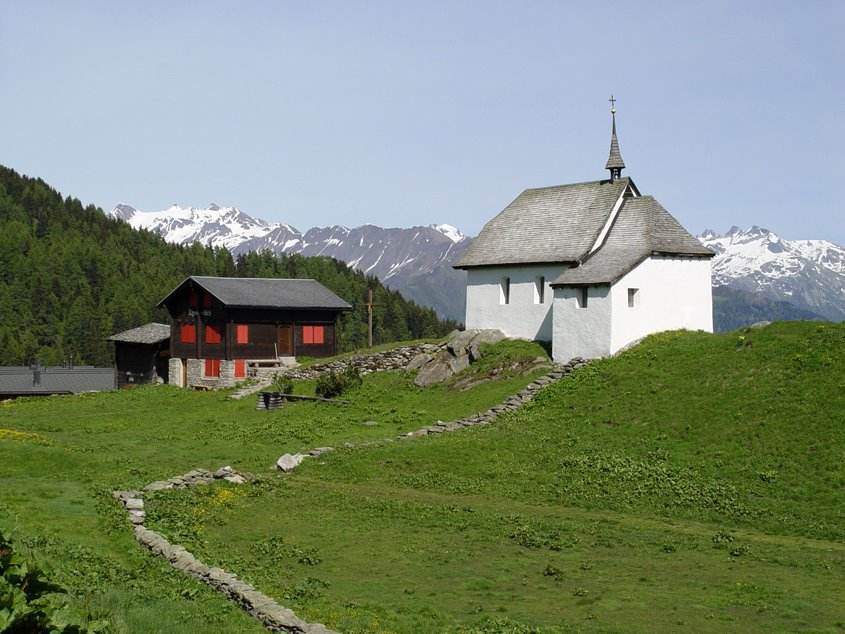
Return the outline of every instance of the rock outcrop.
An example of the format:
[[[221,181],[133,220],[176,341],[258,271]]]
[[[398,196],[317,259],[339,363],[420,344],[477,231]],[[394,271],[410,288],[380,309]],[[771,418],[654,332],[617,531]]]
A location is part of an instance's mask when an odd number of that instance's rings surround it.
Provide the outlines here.
[[[446,343],[440,345],[434,350],[424,351],[412,358],[406,366],[406,370],[419,370],[414,382],[419,387],[428,387],[435,384],[444,382],[463,370],[480,357],[480,347],[485,344],[495,344],[507,338],[501,330],[486,330],[474,329],[463,331],[455,331]]]

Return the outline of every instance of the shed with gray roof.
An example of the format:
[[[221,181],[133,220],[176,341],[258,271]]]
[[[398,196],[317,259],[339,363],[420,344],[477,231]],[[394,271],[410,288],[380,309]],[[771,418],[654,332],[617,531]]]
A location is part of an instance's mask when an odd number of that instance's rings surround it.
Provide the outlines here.
[[[117,376],[117,386],[121,388],[160,382],[167,382],[169,373],[170,325],[158,323],[149,323],[111,336],[106,339],[115,343],[115,364]]]

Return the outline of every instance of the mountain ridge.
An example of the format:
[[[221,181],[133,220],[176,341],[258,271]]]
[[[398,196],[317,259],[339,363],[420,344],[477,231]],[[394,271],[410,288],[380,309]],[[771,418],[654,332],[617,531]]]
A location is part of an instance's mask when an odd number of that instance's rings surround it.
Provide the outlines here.
[[[162,211],[141,211],[125,203],[120,203],[107,214],[111,217],[122,220],[137,229],[145,229],[161,235],[166,241],[186,245],[197,241],[205,246],[224,247],[235,257],[244,253],[268,250],[276,254],[323,255],[333,257],[366,274],[373,275],[390,288],[401,292],[410,299],[434,308],[440,317],[463,321],[466,272],[453,270],[450,264],[461,256],[472,241],[455,227],[447,224],[420,225],[408,228],[384,228],[369,224],[351,228],[337,224],[325,227],[313,227],[303,232],[286,223],[271,223],[255,218],[235,207],[222,207],[213,203],[206,208],[184,207],[175,204]],[[420,280],[434,274],[442,288],[436,293],[430,292]]]
[[[313,227],[303,232],[289,224],[269,222],[255,218],[235,207],[222,207],[213,203],[206,208],[184,207],[175,204],[160,212],[143,212],[125,203],[120,203],[108,215],[121,219],[133,226],[158,233],[167,241],[185,245],[193,242],[230,249],[234,257],[247,252],[269,250],[277,254],[327,255],[345,262],[351,267],[378,278],[386,285],[418,303],[433,307],[441,317],[462,321],[465,313],[465,272],[452,269],[451,265],[466,251],[473,239],[449,224],[434,224],[404,228],[383,228],[369,223],[351,228],[337,224],[326,227]],[[845,248],[825,240],[785,240],[773,231],[754,225],[746,229],[734,226],[722,235],[708,228],[697,238],[716,253],[713,259],[713,287],[743,291],[722,297],[716,307],[729,310],[730,318],[723,321],[717,314],[717,323],[734,323],[739,315],[760,315],[769,310],[775,315],[813,315],[836,321],[845,320]],[[776,303],[785,301],[796,307],[797,311],[786,311]],[[751,302],[752,294],[771,302]]]
[[[757,294],[773,301],[786,301],[802,309],[810,311],[833,321],[845,321],[845,248],[826,240],[788,240],[767,229],[754,225],[746,230],[735,226],[722,235],[708,229],[697,238],[716,253],[713,259],[712,282],[714,287],[726,287]]]

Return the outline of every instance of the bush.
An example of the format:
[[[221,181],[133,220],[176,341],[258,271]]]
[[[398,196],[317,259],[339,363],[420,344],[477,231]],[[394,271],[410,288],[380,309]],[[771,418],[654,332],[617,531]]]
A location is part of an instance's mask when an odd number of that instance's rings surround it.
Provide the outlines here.
[[[275,391],[284,394],[292,394],[293,390],[293,383],[291,379],[281,374],[275,374],[271,385]]]
[[[332,398],[338,396],[351,389],[361,385],[363,380],[357,367],[349,363],[343,371],[339,373],[334,370],[330,370],[324,373],[318,378],[316,386],[316,394],[324,398]]]

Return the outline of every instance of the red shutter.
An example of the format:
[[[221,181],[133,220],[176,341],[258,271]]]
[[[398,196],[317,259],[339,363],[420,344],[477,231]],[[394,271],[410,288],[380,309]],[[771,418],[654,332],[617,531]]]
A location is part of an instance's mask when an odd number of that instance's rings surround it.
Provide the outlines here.
[[[205,331],[205,344],[219,344],[221,341],[221,326],[213,324],[207,324]]]
[[[211,294],[206,292],[203,296],[203,307],[206,308],[210,308],[212,304],[212,299]]]
[[[313,344],[324,344],[324,326],[313,326]]]
[[[245,378],[246,375],[245,360],[235,360],[234,365],[234,374],[235,378]]]
[[[248,344],[248,325],[237,325],[236,332],[236,344]]]
[[[180,343],[195,343],[196,339],[196,326],[193,324],[182,324],[180,327]]]
[[[205,377],[219,377],[220,371],[220,361],[215,359],[205,359]]]
[[[302,329],[303,344],[314,344],[314,326],[303,326]]]
[[[189,298],[189,304],[190,308],[195,309],[198,307],[198,295],[196,290],[191,290]]]

